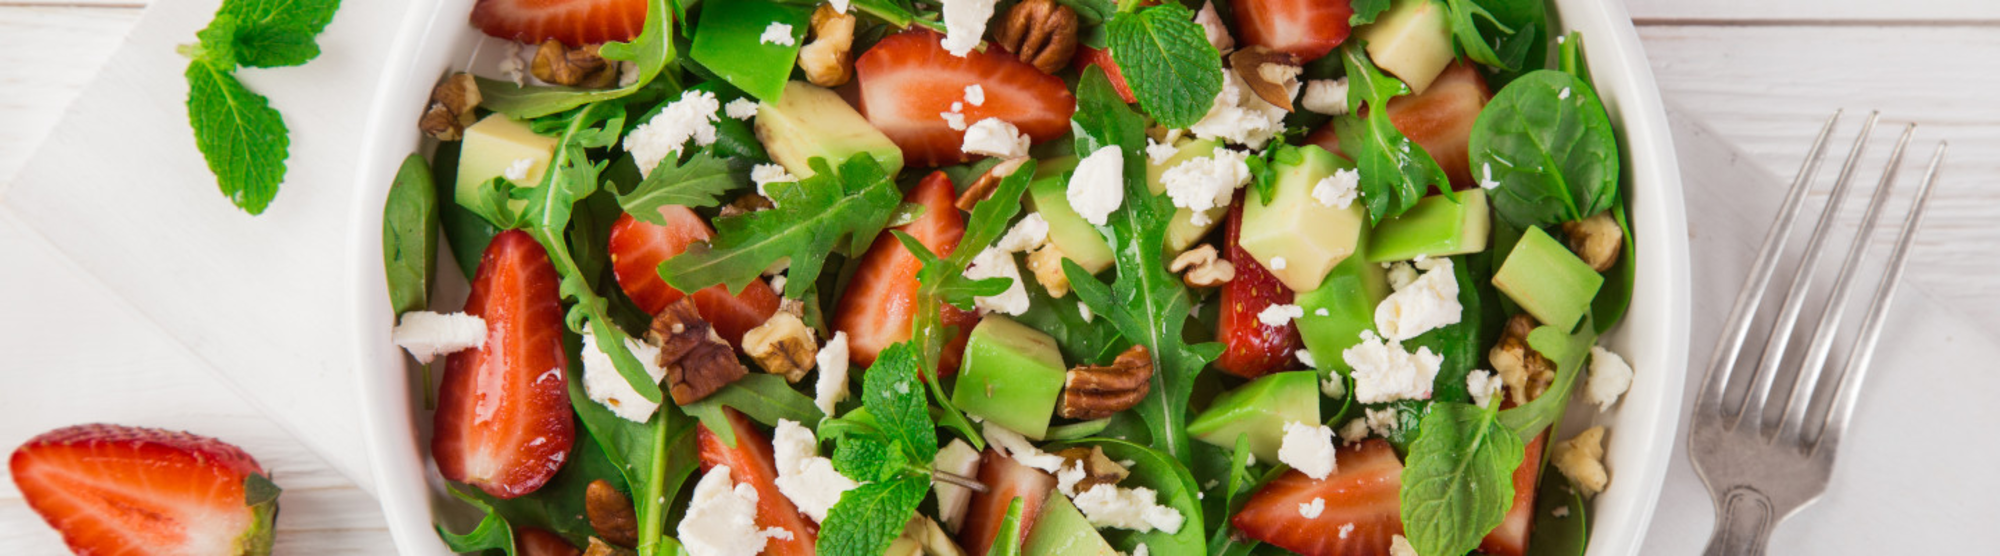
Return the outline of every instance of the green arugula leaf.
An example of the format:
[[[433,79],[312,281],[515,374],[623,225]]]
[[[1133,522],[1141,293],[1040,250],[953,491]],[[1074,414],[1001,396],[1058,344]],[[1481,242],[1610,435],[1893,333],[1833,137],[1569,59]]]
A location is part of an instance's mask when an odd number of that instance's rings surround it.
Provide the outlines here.
[[[846,238],[849,252],[862,252],[900,204],[901,195],[881,165],[870,155],[862,153],[845,160],[836,174],[822,158],[809,161],[816,174],[797,183],[775,183],[765,187],[776,208],[716,220],[716,234],[712,242],[692,244],[686,252],[662,262],[658,273],[673,287],[682,291],[694,291],[717,284],[726,284],[731,291],[740,292],[750,281],[761,278],[763,271],[782,260],[790,260],[785,297],[800,299],[819,277],[827,255]]]
[[[1036,280],[1025,280],[1025,287],[1030,299],[1029,310],[1013,320],[1048,334],[1055,339],[1066,360],[1078,364],[1104,364],[1130,346],[1113,327],[1103,326],[1096,321],[1094,313],[1090,320],[1083,319],[1083,305],[1074,300],[1053,298]]]
[[[1466,403],[1436,402],[1423,422],[1422,431],[1410,448],[1402,476],[1401,514],[1406,536],[1420,554],[1464,554],[1476,549],[1484,536],[1503,521],[1512,505],[1514,492],[1512,474],[1525,458],[1523,441],[1497,421],[1497,405],[1487,410]]]
[[[955,275],[944,270],[951,264],[947,259],[941,259],[931,252],[917,239],[900,230],[890,230],[891,234],[914,256],[919,259],[921,266],[919,273],[920,284],[930,284],[931,301],[939,301],[966,310],[972,310],[976,297],[997,295],[1004,292],[1011,284],[1011,279],[999,277],[974,280],[963,275],[964,267],[959,267],[959,273]],[[967,252],[971,249],[960,249],[954,253]],[[920,306],[935,303],[923,303],[920,299]],[[920,285],[920,295],[925,292]],[[937,325],[934,321],[925,325]]]
[[[695,422],[672,404],[663,404],[647,423],[636,423],[619,416],[589,397],[583,386],[580,346],[572,342],[569,346],[568,396],[580,422],[630,489],[639,523],[639,553],[646,556],[679,553],[679,543],[664,535],[668,505],[699,466]]]
[[[892,479],[864,484],[843,494],[829,512],[815,547],[820,556],[877,556],[883,554],[900,534],[929,490],[930,478],[922,476],[906,475]]]
[[[1021,516],[1023,505],[1023,499],[1017,496],[1010,501],[991,546],[986,553],[989,556],[1021,556],[1020,536]]]
[[[1303,156],[1298,147],[1286,143],[1290,136],[1295,134],[1304,128],[1286,130],[1275,137],[1267,148],[1257,155],[1246,158],[1246,162],[1251,171],[1252,179],[1251,187],[1259,196],[1261,203],[1270,204],[1275,191],[1278,174],[1275,167],[1279,163],[1294,166],[1303,163]]]
[[[480,553],[490,550],[501,550],[508,556],[514,556],[516,552],[511,525],[489,505],[477,498],[460,490],[457,485],[447,485],[447,489],[454,495],[480,511],[484,516],[474,529],[464,534],[456,534],[447,530],[441,525],[434,526],[441,538],[452,551],[460,553]]]
[[[1193,13],[1179,3],[1170,2],[1162,5],[1115,15],[1106,23],[1107,41],[1115,61],[1121,69],[1141,107],[1164,127],[1183,128],[1193,125],[1205,115],[1222,89],[1223,81],[1220,53],[1207,42],[1202,26],[1192,21]]]
[[[1374,22],[1381,13],[1391,7],[1392,0],[1352,0],[1351,4],[1352,14],[1349,20],[1350,27],[1356,27]]]
[[[266,98],[244,87],[227,68],[218,66],[203,58],[196,58],[184,72],[190,87],[187,102],[189,121],[195,135],[196,143],[223,194],[241,209],[253,215],[260,214],[269,206],[285,176],[289,142],[287,128],[279,112],[270,107]],[[205,52],[221,57],[226,50],[211,49]],[[216,23],[227,21],[219,18]]]
[[[657,78],[672,79],[661,71],[674,57],[674,44],[669,30],[675,17],[666,0],[648,0],[646,21],[639,36],[628,42],[610,42],[600,46],[599,53],[604,59],[614,62],[630,62],[636,65],[638,79],[632,84],[613,89],[599,90],[554,86],[521,86],[508,81],[479,78],[477,82],[481,93],[481,107],[517,118],[536,118],[566,111],[591,103],[623,98],[640,90]]]
[[[659,210],[663,206],[676,205],[694,208],[715,206],[721,203],[721,195],[746,185],[730,168],[726,161],[713,155],[709,148],[696,151],[685,164],[671,158],[664,161],[627,194],[617,195],[618,204],[636,219],[659,225],[667,225]]]
[[[237,29],[232,39],[237,45],[239,63],[244,66],[264,68],[300,65],[316,57],[320,51],[315,39],[330,21],[339,7],[339,0],[226,0],[218,10],[218,15],[229,15],[237,21]]]
[[[820,421],[823,415],[812,399],[792,388],[783,376],[760,373],[754,373],[745,376],[701,400],[682,408],[692,413],[700,410],[696,407],[714,406],[718,409],[725,406],[736,409],[757,422],[773,427],[781,420],[790,420],[812,429]]]
[[[865,375],[862,402],[889,441],[905,450],[904,454],[911,463],[927,468],[938,450],[937,432],[928,411],[929,406],[922,383],[921,362],[913,344],[908,342],[895,344],[883,350]]]
[[[1505,70],[1513,70],[1519,64],[1519,60],[1507,61],[1500,58],[1493,47],[1482,34],[1478,26],[1478,20],[1483,19],[1495,28],[1500,35],[1513,35],[1515,30],[1501,22],[1489,10],[1472,0],[1447,0],[1451,32],[1460,50],[1469,58],[1479,63]]]
[[[1620,174],[1620,159],[1616,139],[1605,109],[1591,86],[1574,76],[1557,70],[1539,70],[1522,76],[1497,93],[1476,120],[1468,142],[1471,169],[1481,179],[1500,183],[1490,192],[1494,211],[1516,227],[1542,226],[1584,219],[1610,208],[1616,196]]]
[[[1386,105],[1390,99],[1410,92],[1408,86],[1378,70],[1365,52],[1365,42],[1357,40],[1342,46],[1340,53],[1350,82],[1349,103],[1355,110],[1334,120],[1335,131],[1344,150],[1356,160],[1360,180],[1359,189],[1374,222],[1408,211],[1434,185],[1446,196],[1455,198],[1445,174],[1428,152],[1394,127],[1386,109],[1375,109]],[[1366,118],[1360,115],[1362,105],[1370,107]]]
[[[1540,326],[1530,332],[1527,341],[1530,347],[1557,365],[1556,377],[1542,395],[1527,403],[1499,412],[1500,423],[1516,432],[1523,442],[1529,442],[1542,431],[1560,420],[1567,407],[1571,393],[1597,339],[1594,317],[1586,317],[1573,334],[1549,325]]]

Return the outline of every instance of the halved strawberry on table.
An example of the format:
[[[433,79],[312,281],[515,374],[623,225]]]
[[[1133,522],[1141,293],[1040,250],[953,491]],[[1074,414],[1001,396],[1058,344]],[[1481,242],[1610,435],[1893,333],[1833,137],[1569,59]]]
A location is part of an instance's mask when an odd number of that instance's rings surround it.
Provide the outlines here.
[[[1105,71],[1109,81],[1121,98],[1128,104],[1138,102],[1123,75],[1120,67],[1113,58],[1108,48],[1103,49],[1091,47],[1086,45],[1079,45],[1073,59],[1073,65],[1081,72],[1084,67],[1091,65],[1097,65]]]
[[[660,263],[683,252],[693,243],[710,240],[714,231],[693,211],[683,206],[667,205],[658,209],[666,225],[655,224],[622,214],[611,229],[608,249],[617,283],[639,308],[651,314],[657,314],[686,295],[666,283],[657,272]],[[692,297],[698,313],[711,324],[720,336],[733,345],[739,345],[744,333],[766,322],[779,309],[779,295],[765,281],[753,280],[740,293],[731,294],[725,285],[716,285],[696,291]]]
[[[1499,526],[1487,534],[1480,544],[1479,552],[1491,556],[1525,556],[1531,536],[1542,465],[1542,455],[1549,434],[1545,431],[1525,447],[1525,456],[1523,461],[1512,474],[1514,489],[1513,503]]]
[[[501,499],[514,498],[540,489],[560,468],[574,443],[575,427],[567,391],[568,358],[563,343],[565,327],[558,291],[558,277],[542,246],[524,231],[510,230],[495,236],[480,261],[463,311],[487,322],[487,338],[481,348],[460,351],[448,357],[439,392],[431,449],[442,477],[469,484]]]
[[[779,527],[791,533],[789,538],[781,536],[770,539],[763,554],[770,556],[814,556],[819,527],[781,493],[775,482],[778,476],[772,442],[747,417],[733,409],[724,408],[725,413],[735,436],[736,444],[732,448],[704,424],[699,425],[697,442],[701,469],[705,472],[718,465],[728,466],[732,482],[751,485],[758,494],[756,524],[758,528]]]
[[[1344,446],[1337,451],[1337,470],[1323,480],[1315,480],[1297,470],[1288,470],[1255,493],[1230,522],[1242,535],[1306,556],[1377,556],[1390,554],[1393,536],[1403,534],[1399,496],[1403,466],[1391,445],[1380,438]],[[1304,517],[1300,507],[1313,504],[1318,499],[1324,508],[1315,519]]]
[[[72,552],[82,555],[201,554],[228,555],[266,555],[271,552],[273,524],[277,512],[276,489],[261,466],[247,452],[218,440],[182,432],[101,424],[66,427],[36,436],[13,452],[10,461],[11,477],[26,503],[56,529]]]
[[[1343,43],[1351,33],[1350,18],[1354,13],[1349,0],[1233,0],[1232,5],[1238,33],[1237,38],[1242,45],[1254,45],[1294,54],[1303,62],[1318,59]]]
[[[1045,73],[996,48],[955,57],[941,45],[941,34],[920,29],[890,35],[859,56],[855,63],[855,80],[858,85],[859,112],[901,148],[909,167],[928,167],[962,163],[974,157],[961,151],[965,130],[951,128],[943,114],[952,112],[953,103],[962,103],[959,111],[966,126],[988,118],[996,118],[1014,125],[1036,143],[1056,138],[1068,131],[1076,100],[1061,78]],[[967,103],[965,88],[977,84],[984,91],[982,104]]]
[[[1023,502],[1019,525],[1019,541],[1025,541],[1038,517],[1044,502],[1057,486],[1057,481],[1052,475],[1024,464],[993,449],[989,449],[982,453],[977,480],[989,489],[985,492],[973,492],[963,524],[957,534],[957,539],[969,556],[986,556],[999,532],[1006,513],[1014,498],[1021,498]]]
[[[1387,103],[1388,115],[1393,126],[1426,151],[1440,166],[1455,189],[1463,190],[1479,186],[1478,176],[1469,167],[1469,137],[1479,114],[1492,96],[1484,77],[1470,64],[1455,62],[1443,70],[1424,93],[1395,97]],[[1307,141],[1337,153],[1342,153],[1331,122],[1309,134]]]
[[[551,38],[573,48],[589,44],[629,41],[640,34],[644,26],[649,2],[645,0],[479,0],[473,5],[470,21],[487,35],[528,44],[539,44]]]
[[[877,236],[860,261],[833,313],[832,329],[846,333],[852,362],[863,366],[872,365],[881,350],[911,338],[916,311],[919,283],[917,275],[923,264],[886,230]],[[905,194],[905,202],[923,205],[927,210],[915,221],[894,229],[909,234],[939,257],[947,256],[956,248],[965,231],[963,215],[956,209],[953,184],[943,172],[934,172]],[[971,329],[978,321],[976,314],[943,304],[942,323],[957,327],[957,333],[940,356],[938,374],[948,375],[956,371]]]
[[[1229,213],[1225,234],[1225,257],[1236,269],[1235,278],[1221,286],[1216,338],[1226,347],[1214,363],[1219,369],[1237,376],[1255,378],[1280,370],[1293,363],[1294,352],[1301,347],[1302,341],[1296,325],[1289,321],[1279,326],[1266,325],[1258,316],[1270,306],[1292,304],[1296,294],[1238,244],[1243,215],[1244,192],[1240,192]]]

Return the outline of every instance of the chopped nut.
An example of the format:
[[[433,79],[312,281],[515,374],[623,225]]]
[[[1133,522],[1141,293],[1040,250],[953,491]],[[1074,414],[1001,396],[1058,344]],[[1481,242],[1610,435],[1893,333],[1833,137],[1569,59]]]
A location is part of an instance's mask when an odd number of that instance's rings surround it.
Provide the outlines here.
[[[1029,254],[1027,258],[1027,265],[1039,284],[1046,290],[1051,297],[1059,299],[1065,297],[1070,289],[1070,283],[1063,269],[1062,261],[1064,257],[1062,252],[1054,242],[1047,242],[1039,249]]]
[[[1114,485],[1128,477],[1130,473],[1128,469],[1109,458],[1099,446],[1078,447],[1062,450],[1056,453],[1065,459],[1063,466],[1066,470],[1080,461],[1085,475],[1073,488],[1078,492],[1086,491],[1099,484],[1110,484]]]
[[[1153,368],[1149,352],[1142,345],[1135,345],[1116,357],[1111,366],[1078,366],[1068,371],[1063,392],[1058,405],[1058,414],[1069,419],[1101,419],[1137,405],[1149,391]]]
[[[1215,287],[1233,280],[1235,273],[1233,263],[1220,259],[1215,248],[1207,243],[1195,248],[1185,251],[1175,258],[1168,267],[1171,272],[1185,272],[1182,279],[1188,287],[1199,288]]]
[[[585,496],[585,510],[589,523],[598,536],[613,544],[625,547],[637,547],[637,519],[632,501],[608,482],[600,479],[587,484]]]
[[[433,88],[429,104],[419,122],[420,130],[429,136],[442,141],[455,141],[460,139],[464,128],[476,120],[474,109],[483,101],[475,79],[470,73],[457,73],[447,77]]]
[[[843,85],[851,79],[853,69],[851,50],[856,19],[853,15],[842,13],[833,9],[832,4],[822,4],[813,14],[811,20],[811,40],[799,51],[797,63],[806,75],[808,81],[816,85],[829,88]]]
[[[1567,237],[1568,246],[1585,262],[1598,272],[1608,271],[1617,261],[1623,244],[1623,231],[1607,210],[1580,221],[1563,223],[1562,228]]]
[[[1602,440],[1605,430],[1601,425],[1585,430],[1569,440],[1554,444],[1551,455],[1551,462],[1561,473],[1569,478],[1586,497],[1590,497],[1604,490],[1608,483],[1608,474],[1603,462]]]
[[[814,365],[818,349],[812,330],[807,328],[799,316],[785,312],[777,312],[764,323],[746,332],[742,341],[743,350],[768,373],[782,375],[789,383],[798,383]]]
[[[913,516],[907,524],[902,535],[896,542],[910,551],[906,554],[920,556],[965,556],[963,550],[956,545],[951,536],[933,520],[926,516],[920,514]],[[896,553],[893,548],[890,553]]]
[[[558,40],[550,39],[540,44],[530,64],[530,73],[538,79],[553,84],[591,88],[604,88],[616,84],[618,77],[618,71],[599,54],[597,45],[593,44],[571,49]]]
[[[1074,10],[1053,0],[1024,0],[1014,5],[994,33],[995,43],[1013,53],[1020,59],[1047,73],[1054,74],[1068,66],[1077,46],[1079,19]]]
[[[660,346],[658,365],[667,371],[671,397],[678,406],[698,401],[746,375],[749,371],[737,360],[734,349],[717,334],[709,323],[700,317],[690,296],[667,306],[652,322],[648,340]]]
[[[593,537],[589,539],[589,545],[584,552],[582,556],[635,556],[636,552],[628,548],[614,545],[606,542],[604,539]]]
[[[1232,53],[1229,57],[1233,70],[1257,96],[1267,102],[1288,112],[1293,111],[1292,92],[1296,90],[1297,78],[1302,71],[1298,58],[1291,53],[1272,50],[1262,46],[1251,46]]]
[[[1026,157],[1004,160],[992,167],[974,181],[956,201],[955,205],[959,210],[969,211],[973,210],[976,204],[990,197],[997,188],[1001,180],[1009,176],[1021,167],[1030,158]]]
[[[730,203],[720,208],[719,217],[727,217],[750,213],[776,207],[770,199],[754,192],[749,192],[737,197]]]
[[[1554,378],[1554,364],[1526,343],[1527,336],[1538,324],[1530,315],[1518,314],[1511,318],[1506,325],[1502,338],[1489,352],[1489,360],[1499,375],[1514,404],[1524,404],[1540,394]]]

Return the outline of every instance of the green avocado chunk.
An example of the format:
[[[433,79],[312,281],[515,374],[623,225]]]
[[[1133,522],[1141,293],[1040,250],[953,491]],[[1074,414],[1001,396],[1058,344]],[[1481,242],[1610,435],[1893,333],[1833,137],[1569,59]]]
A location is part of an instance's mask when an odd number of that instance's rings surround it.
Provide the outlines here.
[[[1022,552],[1023,556],[1115,556],[1119,553],[1110,545],[1079,510],[1062,493],[1052,491],[1035,520]]]
[[[1486,191],[1476,189],[1457,193],[1459,201],[1455,202],[1442,196],[1430,196],[1419,200],[1411,210],[1378,223],[1370,241],[1368,258],[1372,262],[1409,261],[1419,256],[1434,258],[1485,251],[1491,226]]]
[[[1271,374],[1217,396],[1208,408],[1187,425],[1188,434],[1200,440],[1232,450],[1239,435],[1247,433],[1252,454],[1263,461],[1275,462],[1282,440],[1284,424],[1294,422],[1317,424],[1320,420],[1318,374],[1314,371],[1291,371]]]
[[[782,99],[760,103],[753,125],[756,136],[763,145],[772,161],[784,167],[787,172],[801,180],[815,174],[808,162],[813,158],[822,158],[829,167],[836,167],[856,153],[871,154],[889,176],[894,176],[903,166],[902,150],[884,134],[872,125],[834,91],[798,81],[784,83]]]
[[[1063,176],[1077,165],[1076,157],[1062,157],[1038,163],[1035,177],[1029,187],[1029,198],[1033,207],[1049,225],[1048,238],[1064,256],[1088,272],[1095,274],[1111,267],[1114,261],[1112,252],[1103,234],[1079,215],[1071,206],[1067,198],[1067,179]]]
[[[989,314],[971,332],[952,399],[964,412],[984,419],[1033,439],[1043,439],[1067,373],[1057,343],[1049,335],[996,314]]]
[[[1272,162],[1272,169],[1277,174],[1271,203],[1265,203],[1254,193],[1246,196],[1239,245],[1292,291],[1301,292],[1317,289],[1331,268],[1358,250],[1366,226],[1366,210],[1361,202],[1350,203],[1346,208],[1321,203],[1312,196],[1312,190],[1322,181],[1334,175],[1337,170],[1354,168],[1353,164],[1315,145],[1308,145],[1296,149],[1299,154],[1298,163]]]
[[[1538,227],[1529,227],[1523,234],[1493,278],[1493,285],[1541,323],[1566,331],[1572,330],[1586,312],[1604,281],[1603,277],[1561,243]]]
[[[1228,209],[1227,205],[1207,210],[1207,224],[1194,223],[1194,211],[1186,208],[1177,209],[1169,226],[1167,242],[1167,252],[1173,255],[1185,250],[1206,235],[1226,217]],[[1215,150],[1223,145],[1217,139],[1192,139],[1179,142],[1176,153],[1159,164],[1153,164],[1149,157],[1147,165],[1147,185],[1154,195],[1163,194],[1166,190],[1161,178],[1165,171],[1191,159],[1213,155]]]
[[[1374,329],[1373,317],[1376,307],[1392,293],[1385,271],[1380,264],[1369,261],[1371,253],[1365,248],[1343,260],[1328,273],[1317,289],[1297,294],[1295,302],[1305,313],[1295,321],[1305,347],[1323,376],[1331,376],[1332,372],[1348,373],[1353,370],[1343,359],[1342,352],[1360,342],[1360,332]],[[1368,231],[1358,245],[1369,245]]]

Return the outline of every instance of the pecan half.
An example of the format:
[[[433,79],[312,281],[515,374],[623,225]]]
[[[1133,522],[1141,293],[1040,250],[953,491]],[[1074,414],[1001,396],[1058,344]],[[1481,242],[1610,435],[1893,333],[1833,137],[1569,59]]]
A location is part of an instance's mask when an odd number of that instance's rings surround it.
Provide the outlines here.
[[[970,211],[980,202],[990,197],[997,188],[1000,182],[1022,166],[1030,158],[1026,157],[1004,160],[990,168],[970,185],[954,203],[959,210]]]
[[[1607,210],[1580,221],[1567,222],[1562,225],[1570,249],[1597,272],[1604,272],[1608,270],[1617,262],[1623,244],[1623,231]]]
[[[1068,66],[1077,46],[1079,19],[1074,10],[1053,0],[1024,0],[1014,5],[994,33],[995,43],[1013,53],[1021,60],[1047,73],[1054,74]]]
[[[637,547],[637,519],[632,501],[608,482],[600,479],[587,484],[585,496],[585,510],[588,521],[597,535],[610,543],[625,547]]]
[[[540,44],[530,64],[530,73],[538,79],[553,84],[591,88],[609,87],[617,82],[618,73],[613,65],[599,55],[597,45],[593,44],[571,49],[558,40],[550,39]]]
[[[1297,57],[1291,53],[1272,50],[1262,46],[1252,46],[1235,51],[1228,57],[1234,71],[1256,95],[1265,101],[1288,112],[1293,111],[1292,94],[1296,89],[1302,68]]]
[[[1517,314],[1509,320],[1499,341],[1489,352],[1489,361],[1497,372],[1515,404],[1524,404],[1540,394],[1554,378],[1556,365],[1526,344],[1527,335],[1539,324],[1528,314]]]
[[[1083,420],[1107,418],[1119,411],[1131,408],[1139,403],[1150,390],[1150,379],[1154,371],[1149,352],[1142,345],[1135,345],[1116,357],[1111,366],[1078,366],[1068,371],[1063,392],[1058,404],[1058,414],[1066,418]]]
[[[1218,286],[1232,280],[1235,276],[1235,269],[1232,263],[1219,257],[1216,249],[1212,245],[1204,244],[1179,254],[1169,265],[1169,272],[1184,272],[1183,281],[1187,286],[1195,288],[1206,288]]]
[[[1099,484],[1110,484],[1114,485],[1128,477],[1130,473],[1128,469],[1109,458],[1099,446],[1077,447],[1062,450],[1056,453],[1065,459],[1064,470],[1080,463],[1085,476],[1073,488],[1078,492],[1086,491]]]
[[[581,556],[635,556],[636,552],[634,550],[609,543],[600,538],[594,537],[589,539],[589,545]]]
[[[767,373],[781,375],[790,383],[797,383],[814,366],[818,348],[812,332],[798,315],[782,311],[774,314],[765,323],[746,332],[743,337],[742,344],[744,352],[760,365]]]
[[[652,322],[648,340],[660,346],[658,365],[667,372],[672,400],[679,406],[698,401],[746,375],[749,371],[737,359],[734,351],[698,313],[691,297],[683,297],[680,301],[670,304]]]
[[[1066,296],[1070,289],[1070,283],[1061,263],[1064,258],[1063,253],[1052,240],[1029,254],[1026,261],[1028,268],[1034,275],[1036,280],[1052,298],[1060,299]]]
[[[797,63],[812,84],[830,88],[845,84],[851,79],[853,66],[851,53],[856,17],[834,10],[831,4],[822,4],[811,16],[811,40],[799,50]]]
[[[474,109],[483,101],[475,79],[470,73],[457,73],[447,77],[434,87],[429,103],[419,122],[419,129],[429,136],[441,141],[456,141],[462,138],[463,129],[476,120]]]

